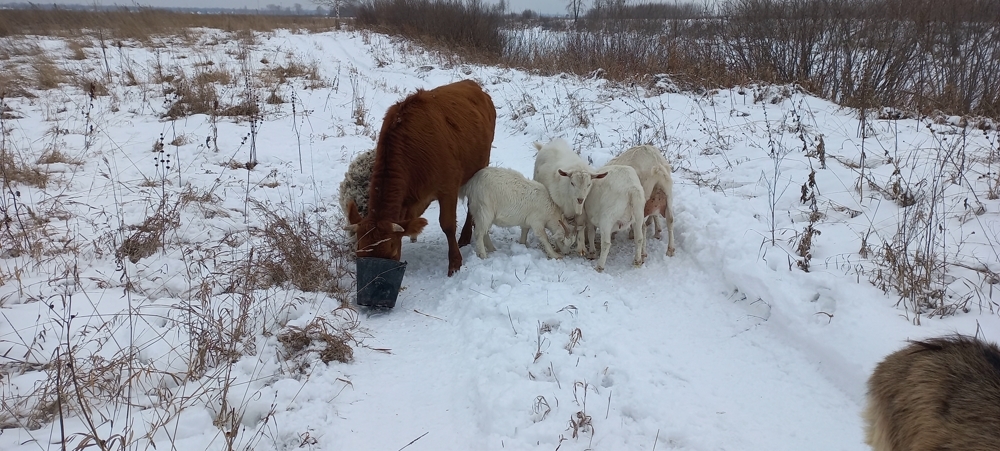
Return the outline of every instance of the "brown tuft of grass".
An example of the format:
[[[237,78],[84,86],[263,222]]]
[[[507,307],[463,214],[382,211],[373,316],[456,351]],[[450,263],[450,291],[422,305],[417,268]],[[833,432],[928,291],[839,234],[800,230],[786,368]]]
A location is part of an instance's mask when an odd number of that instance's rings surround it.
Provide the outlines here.
[[[181,146],[189,144],[192,142],[192,138],[185,134],[181,134],[174,137],[168,144],[172,146]]]
[[[285,83],[291,79],[299,78],[312,81],[321,81],[319,66],[317,62],[313,62],[307,65],[297,61],[291,61],[285,65],[280,65],[268,69],[271,75],[276,79],[278,83]]]
[[[83,91],[88,93],[92,92],[94,96],[98,96],[102,97],[110,95],[110,92],[106,84],[98,78],[96,78],[89,76],[78,77],[74,84]]]
[[[265,100],[266,103],[270,105],[276,105],[285,103],[285,99],[280,96],[277,91],[277,87],[275,87],[270,90],[268,97]]]
[[[33,58],[31,65],[35,73],[35,87],[41,90],[45,90],[57,88],[61,84],[67,82],[68,78],[66,72],[59,68],[51,59],[44,55],[38,55]]]
[[[292,358],[311,350],[317,351],[322,361],[327,364],[333,361],[348,363],[353,360],[353,348],[347,343],[356,341],[348,329],[344,327],[336,327],[323,317],[317,317],[304,327],[290,326],[278,334],[278,340],[284,347],[287,353],[287,358]],[[348,323],[349,328],[352,323]]]
[[[12,185],[21,184],[33,186],[40,188],[45,188],[49,181],[49,174],[18,160],[11,152],[4,150],[0,154],[0,175],[2,175],[5,185]]]
[[[214,70],[207,70],[201,71],[195,75],[193,82],[197,84],[216,84],[226,86],[231,85],[234,79],[234,75],[225,69],[218,69]]]
[[[260,109],[258,105],[250,101],[243,101],[241,103],[224,108],[218,113],[220,116],[231,117],[250,117],[260,115]]]
[[[183,76],[173,80],[167,94],[172,94],[175,100],[163,116],[174,119],[197,114],[209,114],[218,109],[219,100],[215,85],[211,83],[199,82]]]
[[[0,72],[0,97],[6,97],[10,98],[15,97],[32,98],[37,97],[28,88],[26,79],[17,67],[11,67],[6,70]]]
[[[88,44],[81,39],[72,39],[67,41],[67,48],[71,53],[70,58],[78,61],[87,59],[87,55],[85,49]]]
[[[164,198],[155,212],[147,217],[141,224],[129,226],[131,233],[118,248],[115,253],[116,259],[121,260],[127,258],[133,263],[152,255],[159,249],[163,247],[167,231],[179,226],[180,220],[178,208],[179,204],[168,205],[168,199]]]
[[[58,164],[64,164],[79,165],[83,163],[70,157],[57,148],[51,148],[43,153],[41,157],[35,163],[39,165]]]

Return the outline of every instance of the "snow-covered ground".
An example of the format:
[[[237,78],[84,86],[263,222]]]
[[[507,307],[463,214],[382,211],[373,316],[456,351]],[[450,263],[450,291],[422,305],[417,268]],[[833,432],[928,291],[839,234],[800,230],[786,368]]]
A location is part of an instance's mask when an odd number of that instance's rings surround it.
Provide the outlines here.
[[[265,114],[260,124],[219,118],[215,151],[213,121],[206,114],[163,120],[171,99],[153,79],[158,70],[193,74],[196,66],[240,70],[241,45],[208,30],[196,45],[126,46],[109,51],[107,64],[96,47],[82,60],[70,60],[62,40],[36,39],[63,68],[100,79],[133,71],[140,84],[109,83],[112,94],[91,100],[77,85],[36,92],[37,98],[7,97],[4,125],[6,151],[52,175],[46,189],[15,184],[16,197],[4,185],[5,208],[44,217],[31,236],[46,242],[42,255],[3,255],[0,268],[0,450],[57,449],[64,435],[75,448],[88,434],[127,443],[127,449],[148,449],[481,450],[864,450],[861,416],[866,378],[879,360],[909,340],[956,332],[1000,340],[996,282],[1000,201],[988,199],[1000,171],[998,133],[960,125],[957,118],[858,121],[859,114],[789,87],[754,86],[702,93],[673,92],[667,81],[620,85],[597,79],[539,75],[503,68],[458,64],[397,39],[360,32],[262,34],[246,59],[254,72],[294,61],[317,69],[322,81],[291,78],[274,90],[286,103],[259,102]],[[337,189],[352,156],[372,147],[384,110],[410,93],[467,78],[480,82],[498,107],[498,121],[491,163],[532,174],[535,142],[562,136],[597,167],[633,144],[653,142],[674,165],[677,255],[667,258],[665,240],[650,239],[645,266],[632,267],[632,242],[619,233],[603,274],[581,256],[548,260],[535,241],[517,245],[518,230],[493,229],[497,251],[482,259],[465,246],[463,269],[447,278],[447,247],[433,204],[423,216],[431,223],[415,244],[404,239],[403,258],[409,263],[396,308],[387,312],[341,309],[339,299],[286,286],[246,289],[231,269],[267,245],[251,232],[266,225],[259,209],[304,219],[341,238]],[[934,281],[945,304],[965,307],[944,318],[869,283],[889,278],[877,255],[912,218],[930,218],[930,238],[904,227],[946,265],[947,275]],[[351,363],[322,363],[317,352],[290,355],[278,339],[281,331],[316,323],[318,317],[350,331],[356,341]],[[199,200],[183,203],[162,247],[149,257],[116,265],[115,248],[167,198],[175,202],[186,191]],[[99,372],[100,380],[64,381],[63,415],[38,416],[39,387],[52,386],[56,355],[91,363],[117,362],[122,370]],[[206,348],[192,318],[215,318],[219,330],[250,329],[226,358],[206,361],[191,350]],[[811,215],[815,221],[807,273],[796,252]],[[217,86],[222,99],[238,101],[245,89],[245,79]],[[891,198],[895,180],[916,202],[905,208]],[[259,164],[250,171],[230,163],[249,160],[253,139]],[[70,162],[34,164],[54,148]],[[101,386],[130,388],[109,395]],[[813,168],[815,185],[802,192]]]

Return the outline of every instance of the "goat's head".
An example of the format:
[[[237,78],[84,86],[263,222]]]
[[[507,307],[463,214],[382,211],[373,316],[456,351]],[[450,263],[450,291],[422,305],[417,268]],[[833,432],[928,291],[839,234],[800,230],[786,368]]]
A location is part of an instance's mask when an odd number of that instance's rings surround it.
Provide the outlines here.
[[[567,193],[573,201],[574,211],[576,216],[583,214],[584,203],[591,190],[594,180],[604,178],[607,174],[607,172],[597,174],[584,170],[574,170],[569,172],[558,170],[559,175],[568,178],[571,192]]]

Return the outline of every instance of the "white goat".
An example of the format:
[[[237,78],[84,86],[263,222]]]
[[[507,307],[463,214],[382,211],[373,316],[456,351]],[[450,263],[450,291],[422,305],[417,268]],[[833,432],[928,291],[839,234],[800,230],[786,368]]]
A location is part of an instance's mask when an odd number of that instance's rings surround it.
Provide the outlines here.
[[[577,249],[580,254],[584,254],[584,224],[576,218],[583,216],[585,201],[595,180],[604,177],[604,174],[599,174],[576,154],[565,139],[555,138],[545,145],[535,141],[534,145],[538,151],[535,164],[533,179],[545,186],[551,199],[561,210],[564,216],[574,224],[577,232]],[[520,242],[525,245],[528,230],[523,227]]]
[[[495,250],[488,232],[492,225],[503,227],[521,226],[523,230],[531,229],[537,236],[548,258],[561,258],[548,241],[545,228],[553,233],[553,237],[562,251],[568,251],[572,240],[566,235],[570,230],[559,207],[552,201],[547,190],[541,183],[529,180],[517,171],[511,169],[494,167],[487,167],[480,170],[464,185],[460,188],[460,196],[469,198],[469,210],[475,225],[473,236],[477,255],[485,259],[487,250],[491,252]]]
[[[667,256],[673,256],[675,252],[673,225],[674,220],[672,208],[673,201],[671,167],[658,148],[650,145],[643,145],[631,148],[609,161],[606,165],[623,165],[632,167],[636,172],[642,185],[645,198],[644,216],[653,221],[656,239],[660,239],[660,224],[653,214],[657,213],[665,219],[668,237]]]
[[[645,253],[644,207],[645,201],[642,185],[633,167],[621,165],[609,165],[601,168],[601,172],[607,175],[603,178],[595,181],[584,206],[584,215],[587,227],[588,245],[591,254],[596,253],[594,226],[599,230],[601,237],[601,248],[596,270],[603,271],[610,250],[612,233],[622,230],[631,225],[636,247],[634,265],[640,266],[644,263]]]

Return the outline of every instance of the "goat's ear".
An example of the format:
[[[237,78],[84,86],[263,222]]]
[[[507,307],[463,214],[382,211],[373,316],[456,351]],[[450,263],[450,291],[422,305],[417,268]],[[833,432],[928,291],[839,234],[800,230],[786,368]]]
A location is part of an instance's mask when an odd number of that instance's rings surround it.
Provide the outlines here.
[[[559,175],[566,177],[568,177],[570,176],[569,173],[566,172],[560,169],[558,171]]]
[[[349,200],[347,208],[348,220],[350,224],[355,225],[359,223],[363,219],[358,211],[357,205],[354,200]]]
[[[601,179],[605,177],[608,173],[609,172],[603,172],[605,173],[596,174],[592,174],[592,179]]]
[[[541,150],[543,146],[543,144],[539,142],[533,142],[533,144],[536,149],[537,150]]]
[[[343,230],[350,232],[355,233],[357,232],[358,226],[357,224],[351,224],[343,226]]]
[[[397,223],[393,223],[393,233],[400,233],[409,236],[414,237],[418,235],[428,223],[426,219],[422,218],[417,218]]]

